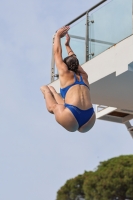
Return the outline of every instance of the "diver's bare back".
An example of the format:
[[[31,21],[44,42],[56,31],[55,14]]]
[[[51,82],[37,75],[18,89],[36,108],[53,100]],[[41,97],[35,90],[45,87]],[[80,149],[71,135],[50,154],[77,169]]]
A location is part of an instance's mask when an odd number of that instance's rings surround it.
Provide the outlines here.
[[[72,86],[68,91],[65,98],[65,103],[67,103],[75,106],[83,110],[85,110],[91,108],[92,106],[90,95],[90,91],[86,86],[77,84],[77,85]],[[74,83],[74,72],[70,72],[60,77],[60,80],[61,88],[64,88]],[[88,78],[86,74],[80,73],[80,74],[82,77],[85,84],[89,86]],[[80,81],[80,76],[75,74],[77,79]]]

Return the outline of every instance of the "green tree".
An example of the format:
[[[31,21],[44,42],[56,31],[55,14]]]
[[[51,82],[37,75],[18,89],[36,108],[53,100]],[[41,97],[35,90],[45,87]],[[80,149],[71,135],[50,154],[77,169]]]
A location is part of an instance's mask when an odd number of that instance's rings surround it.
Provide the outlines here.
[[[101,162],[97,170],[88,177],[84,182],[83,188],[85,195],[85,199],[87,200],[91,200],[95,199],[100,200],[109,200],[109,199],[113,200],[115,199],[124,200],[128,198],[133,199],[133,156],[131,155],[129,156],[121,156],[117,158],[114,158],[104,162]]]
[[[122,156],[115,158],[110,159],[107,161],[101,162],[96,171],[92,172],[86,172],[82,175],[79,175],[76,177],[67,181],[64,186],[63,185],[57,193],[57,200],[74,200],[79,196],[80,196],[86,200],[116,200],[114,199],[120,200],[124,200],[128,199],[133,200],[133,155],[128,155],[130,156]]]
[[[84,196],[83,186],[84,180],[84,176],[82,175],[78,175],[78,176],[74,178],[67,181],[64,186],[63,185],[57,193],[57,200],[75,200],[77,196],[85,197]]]

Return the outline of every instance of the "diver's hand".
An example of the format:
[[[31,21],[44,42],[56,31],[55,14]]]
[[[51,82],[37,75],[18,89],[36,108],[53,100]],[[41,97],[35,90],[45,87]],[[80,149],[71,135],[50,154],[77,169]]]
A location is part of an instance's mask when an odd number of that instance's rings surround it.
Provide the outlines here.
[[[66,40],[65,45],[68,46],[69,46],[70,41],[70,37],[68,33],[66,35]]]
[[[69,26],[66,26],[61,28],[57,31],[56,35],[57,33],[57,37],[58,36],[61,38],[65,36],[70,28]]]

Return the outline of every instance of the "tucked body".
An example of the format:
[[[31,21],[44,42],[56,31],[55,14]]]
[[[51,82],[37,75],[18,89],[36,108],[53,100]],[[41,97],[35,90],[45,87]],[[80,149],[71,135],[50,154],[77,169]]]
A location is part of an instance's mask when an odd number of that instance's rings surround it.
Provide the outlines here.
[[[60,91],[61,95],[58,94],[52,86],[42,86],[41,89],[42,92],[46,101],[46,105],[49,112],[55,114],[55,118],[57,122],[61,125],[67,130],[72,132],[77,130],[81,132],[86,132],[90,130],[93,126],[95,122],[95,116],[94,109],[93,109],[91,101],[89,84],[88,80],[88,76],[87,74],[80,65],[76,56],[70,46],[70,38],[68,34],[69,27],[68,26],[62,28],[58,30],[55,36],[54,45],[54,55],[57,68],[58,68],[60,84]],[[60,39],[65,35],[66,35],[66,44],[65,42],[66,49],[68,53],[68,57],[66,57],[63,61],[62,55],[62,51]]]

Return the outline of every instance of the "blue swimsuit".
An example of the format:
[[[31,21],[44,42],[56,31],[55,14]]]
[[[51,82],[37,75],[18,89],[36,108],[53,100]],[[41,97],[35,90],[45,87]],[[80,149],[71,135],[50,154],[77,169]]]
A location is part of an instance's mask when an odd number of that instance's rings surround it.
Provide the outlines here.
[[[75,106],[68,104],[64,103],[66,104],[64,106],[70,110],[73,114],[77,121],[79,125],[79,128],[85,124],[85,123],[89,121],[89,120],[92,116],[94,112],[94,111],[93,107],[86,110],[82,110]],[[78,81],[75,74],[74,73],[75,82],[72,84],[66,87],[61,89],[60,87],[60,93],[62,97],[63,98],[65,99],[66,94],[69,89],[73,86],[78,84],[79,85],[83,85],[89,88],[84,82],[81,75],[80,76],[80,81]]]

